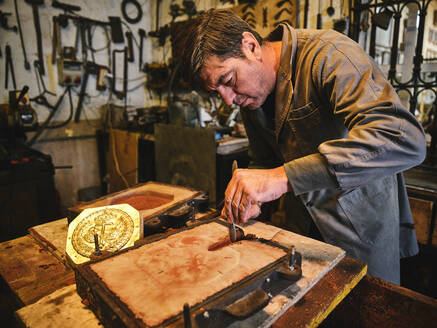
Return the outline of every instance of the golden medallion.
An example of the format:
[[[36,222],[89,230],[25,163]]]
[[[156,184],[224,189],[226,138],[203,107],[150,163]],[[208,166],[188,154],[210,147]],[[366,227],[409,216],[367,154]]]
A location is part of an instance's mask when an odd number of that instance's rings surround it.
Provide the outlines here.
[[[119,250],[133,245],[133,242],[139,239],[141,230],[139,212],[129,205],[125,204],[121,204],[84,210],[80,215],[70,223],[67,241],[67,254],[72,261],[76,264],[88,261],[91,256],[95,251],[95,244],[94,237],[96,234],[98,238],[99,250],[104,251],[115,252]]]

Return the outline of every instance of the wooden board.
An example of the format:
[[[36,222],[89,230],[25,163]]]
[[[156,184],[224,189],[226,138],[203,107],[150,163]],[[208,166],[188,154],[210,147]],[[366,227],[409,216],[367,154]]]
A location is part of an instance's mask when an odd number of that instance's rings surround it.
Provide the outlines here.
[[[366,265],[362,262],[348,258],[344,258],[307,293],[304,296],[299,302],[288,309],[282,317],[272,325],[273,328],[294,327],[317,326],[350,291],[357,283],[365,273],[366,269]],[[43,298],[39,301],[31,305],[25,307],[16,312],[18,319],[25,326],[29,328],[68,327],[74,328],[96,327],[99,323],[91,310],[83,305],[80,298],[75,291],[76,285],[71,285]],[[355,298],[355,302],[359,303],[363,302],[363,298]],[[340,323],[343,316],[336,315]],[[337,327],[340,325],[332,325],[332,327]],[[334,314],[339,311],[334,309]],[[335,322],[332,319],[327,322]],[[74,293],[70,294],[72,290]]]
[[[67,265],[66,256],[66,241],[68,233],[68,221],[66,217],[62,219],[56,220],[51,222],[29,228],[29,233],[34,239],[63,263]]]
[[[200,192],[195,190],[179,186],[170,185],[156,182],[148,182],[113,194],[106,195],[94,201],[84,203],[80,203],[69,209],[71,218],[73,218],[81,213],[80,212],[86,208],[97,207],[116,204],[127,203],[131,205],[139,211],[142,219],[146,220],[162,213],[168,210],[186,202],[196,196]]]
[[[430,234],[430,230],[433,228],[432,223],[433,213],[433,209],[435,206],[435,201],[431,200],[423,199],[410,196],[408,198],[413,216],[415,231],[416,229],[416,235],[418,242],[427,246]],[[433,246],[437,246],[437,237],[433,242]]]
[[[435,327],[437,320],[437,299],[420,294],[408,289],[398,286],[373,276],[367,275],[361,281],[325,321],[322,327],[327,328],[347,327],[362,328],[370,328],[391,327],[400,328]]]
[[[246,234],[252,233],[258,236],[282,245],[288,248],[294,245],[297,251],[303,255],[302,263],[303,277],[296,283],[287,288],[271,299],[269,303],[262,311],[258,311],[247,319],[235,322],[232,326],[243,327],[267,327],[277,320],[282,314],[296,302],[344,257],[344,251],[339,248],[286,231],[258,222],[253,222],[244,228]],[[117,264],[112,263],[115,271],[111,270],[109,262],[97,269],[102,278],[112,280],[109,284],[115,286],[121,279],[114,278],[122,260],[117,260]],[[142,276],[154,280],[162,272],[155,267],[155,271],[147,266],[155,259],[150,255],[142,256],[138,261],[145,269]],[[182,283],[186,280],[190,280],[190,274],[183,280],[178,277],[173,277],[183,288],[201,293],[202,288],[191,288]],[[172,285],[160,286],[155,280],[154,288],[169,298],[168,291]],[[127,276],[132,277],[133,272],[138,270],[129,271],[135,261],[129,260],[126,265]],[[216,277],[212,276],[208,278],[214,280],[213,284],[208,284],[209,288],[220,280],[224,276],[216,271]],[[108,301],[113,298],[104,296],[105,300],[113,305],[118,303],[121,298],[122,302],[124,297],[119,294],[115,301]],[[162,251],[163,258],[172,259],[167,265],[171,265],[173,261],[177,262],[176,257],[168,256],[167,251]],[[142,299],[144,303],[139,305],[145,307],[146,301],[151,299],[137,295],[134,299]],[[168,307],[161,299],[158,306],[161,312]],[[135,286],[142,286],[146,284],[141,280],[131,279],[136,282]],[[87,289],[87,284],[80,286],[78,291]],[[183,295],[182,299],[187,300],[186,295],[177,289],[179,293]],[[92,293],[91,298],[97,298],[96,294]],[[86,293],[82,293],[82,297],[87,297]],[[183,309],[178,305],[179,312]],[[166,267],[161,265],[160,270]],[[228,233],[225,228],[224,234]],[[254,263],[258,261],[252,259]],[[99,280],[94,278],[89,280]],[[197,264],[205,264],[201,262]]]
[[[76,284],[74,284],[60,289],[42,298],[36,302],[21,309],[15,312],[17,317],[24,327],[46,328],[53,327],[71,327],[102,328],[101,324],[92,312],[85,305],[81,303],[81,299],[76,291]]]
[[[365,263],[349,258],[343,258],[340,263],[331,270],[310,290],[303,296],[301,300],[288,309],[272,326],[273,328],[294,327],[318,327],[324,320],[336,307],[356,286],[366,274],[367,266]],[[345,325],[337,325],[341,327],[345,327]]]
[[[139,318],[148,326],[155,326],[172,317],[181,313],[185,302],[191,307],[204,301],[209,297],[233,285],[281,258],[285,257],[287,253],[282,249],[254,241],[244,240],[214,251],[208,251],[209,246],[229,235],[228,228],[218,223],[212,222],[173,235],[95,264],[90,265],[91,270],[95,272],[106,286],[129,307],[135,317]],[[130,284],[126,281],[125,277],[129,277]]]
[[[106,155],[107,159],[108,189],[112,193],[120,191],[135,185],[138,183],[138,141],[140,134],[138,133],[125,130],[115,129],[111,129],[109,132],[109,148]]]
[[[74,283],[74,273],[48,251],[38,244],[29,236],[25,236],[9,241],[0,244],[0,274],[14,293],[21,301],[25,305],[30,304],[60,288]]]
[[[341,260],[345,257],[345,251],[339,248],[298,234],[256,221],[251,221],[244,229],[246,234],[251,233],[255,234],[260,237],[270,240],[288,248],[294,245],[297,251],[302,254],[302,268],[303,276],[298,282],[285,290],[279,295],[275,296],[265,308],[254,315],[238,323],[237,327],[269,327],[291,307],[297,302]]]

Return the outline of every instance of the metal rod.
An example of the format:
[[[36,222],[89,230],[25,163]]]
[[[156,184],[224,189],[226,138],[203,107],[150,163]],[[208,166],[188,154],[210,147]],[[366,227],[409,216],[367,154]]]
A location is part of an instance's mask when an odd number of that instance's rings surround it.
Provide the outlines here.
[[[394,24],[393,43],[391,49],[390,68],[388,74],[388,78],[391,83],[393,83],[393,82],[396,77],[396,69],[398,54],[398,44],[400,25],[400,21],[402,16],[400,12],[397,11],[394,16]]]

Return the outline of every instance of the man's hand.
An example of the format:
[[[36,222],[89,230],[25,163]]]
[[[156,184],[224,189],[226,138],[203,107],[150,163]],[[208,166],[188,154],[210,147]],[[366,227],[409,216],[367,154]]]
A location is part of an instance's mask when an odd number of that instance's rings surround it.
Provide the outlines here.
[[[234,171],[233,176],[226,189],[224,206],[221,215],[227,218],[228,222],[245,223],[251,218],[257,217],[260,213],[262,203],[271,201],[277,199],[286,192],[292,190],[283,166],[273,169],[238,169]]]

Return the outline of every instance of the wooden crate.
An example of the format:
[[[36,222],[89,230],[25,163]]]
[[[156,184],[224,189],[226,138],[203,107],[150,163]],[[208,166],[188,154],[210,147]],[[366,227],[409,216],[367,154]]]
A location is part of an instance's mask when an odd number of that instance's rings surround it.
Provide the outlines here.
[[[437,191],[432,191],[421,189],[416,187],[408,186],[407,191],[408,189],[409,200],[416,232],[416,236],[419,243],[424,245],[437,247],[437,230],[435,226],[436,225],[437,201]]]

